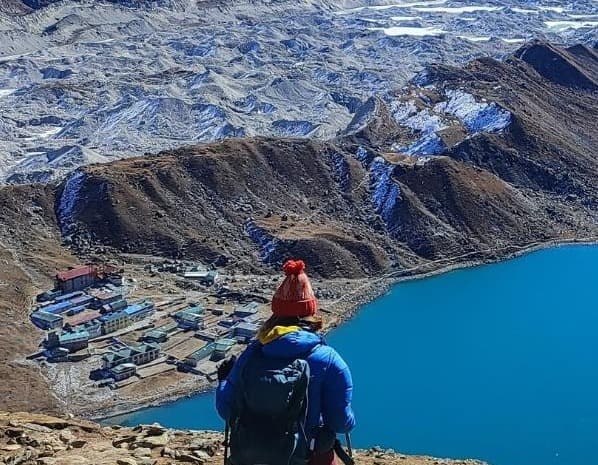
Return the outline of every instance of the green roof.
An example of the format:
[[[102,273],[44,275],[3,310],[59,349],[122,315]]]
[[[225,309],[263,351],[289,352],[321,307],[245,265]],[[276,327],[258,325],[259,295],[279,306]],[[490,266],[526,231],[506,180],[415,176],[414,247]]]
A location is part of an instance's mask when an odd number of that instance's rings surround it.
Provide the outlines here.
[[[136,370],[136,366],[133,364],[124,363],[126,364],[121,364],[111,368],[111,371],[117,373],[122,373],[131,370]]]
[[[216,351],[220,351],[227,350],[233,347],[237,342],[237,341],[233,339],[224,338],[216,341],[215,341],[214,345]]]
[[[63,333],[59,335],[59,340],[61,344],[64,343],[73,342],[83,340],[87,340],[91,337],[90,336],[88,331],[77,331],[79,332],[67,333]]]

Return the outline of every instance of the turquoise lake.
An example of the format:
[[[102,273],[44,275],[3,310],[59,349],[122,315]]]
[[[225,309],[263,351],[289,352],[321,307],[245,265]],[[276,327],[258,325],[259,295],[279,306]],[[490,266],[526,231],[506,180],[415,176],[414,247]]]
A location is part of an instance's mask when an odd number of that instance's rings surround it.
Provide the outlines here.
[[[383,446],[406,453],[458,458],[479,458],[496,465],[590,465],[598,461],[598,246],[567,246],[532,253],[506,262],[456,271],[431,278],[399,284],[388,293],[362,309],[354,319],[328,335],[327,339],[343,356],[352,368],[355,386],[354,403],[358,425],[352,436],[355,447]],[[216,415],[211,393],[116,418],[110,421],[128,425],[157,422],[172,427],[199,429],[222,429],[223,425]]]

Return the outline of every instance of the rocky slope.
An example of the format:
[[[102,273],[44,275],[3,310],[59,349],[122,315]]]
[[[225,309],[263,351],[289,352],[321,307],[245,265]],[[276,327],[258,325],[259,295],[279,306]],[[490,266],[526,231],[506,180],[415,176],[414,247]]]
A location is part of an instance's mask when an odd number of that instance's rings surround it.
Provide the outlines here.
[[[79,166],[231,137],[255,136],[329,138],[342,131],[355,115],[358,106],[374,95],[383,95],[400,86],[426,65],[437,63],[461,65],[478,56],[505,57],[530,37],[541,37],[560,43],[596,44],[597,8],[591,0],[560,1],[557,6],[532,5],[526,0],[509,0],[486,6],[478,0],[418,2],[380,1],[381,6],[365,7],[371,3],[358,0],[263,1],[129,0],[96,1],[2,0],[0,8],[0,183],[46,182],[64,175]]]
[[[183,463],[202,465],[222,464],[223,456],[222,437],[219,433],[169,430],[156,424],[134,428],[102,427],[94,423],[69,419],[21,413],[0,413],[0,458],[3,464],[10,465],[28,464],[51,465],[82,465],[86,464],[101,465],[171,465]],[[438,465],[485,465],[477,460],[455,460],[408,456],[377,448],[365,451],[356,451],[356,463],[367,465]]]
[[[596,146],[597,112],[595,91],[576,84],[594,81],[598,56],[589,48],[559,49],[544,43],[532,43],[504,62],[487,59],[477,60],[463,68],[433,67],[415,79],[411,86],[385,100],[366,103],[343,137],[324,142],[293,139],[233,139],[219,143],[164,152],[159,155],[82,168],[64,183],[56,206],[62,231],[83,252],[100,245],[128,251],[192,257],[242,266],[277,263],[288,255],[303,255],[322,276],[353,276],[377,274],[392,267],[399,270],[423,261],[544,240],[595,235],[598,196]],[[552,81],[538,74],[536,61],[524,51],[535,49],[561,54],[572,62],[570,76],[581,75],[566,84]]]

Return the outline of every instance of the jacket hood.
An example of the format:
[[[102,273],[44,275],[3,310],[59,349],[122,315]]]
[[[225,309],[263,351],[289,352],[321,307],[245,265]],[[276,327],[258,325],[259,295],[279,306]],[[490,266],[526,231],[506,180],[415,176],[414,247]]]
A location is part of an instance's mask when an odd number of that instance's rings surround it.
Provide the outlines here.
[[[267,343],[262,345],[262,352],[267,356],[277,358],[297,357],[309,353],[315,347],[322,342],[321,337],[317,334],[297,328],[293,328],[294,330],[283,335]]]

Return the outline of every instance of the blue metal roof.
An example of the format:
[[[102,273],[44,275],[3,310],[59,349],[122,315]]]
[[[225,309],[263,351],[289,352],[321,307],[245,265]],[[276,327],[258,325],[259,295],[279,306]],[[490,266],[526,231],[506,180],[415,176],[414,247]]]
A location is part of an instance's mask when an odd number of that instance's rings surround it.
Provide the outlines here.
[[[48,313],[44,311],[36,311],[31,314],[31,318],[33,319],[37,319],[42,321],[51,322],[61,321],[63,319],[62,316],[53,314],[54,313]]]
[[[43,311],[47,313],[60,313],[64,312],[72,306],[71,302],[69,301],[64,301],[66,302],[62,302],[50,305],[43,308],[42,311]]]
[[[127,315],[132,315],[139,312],[140,311],[142,311],[145,307],[142,306],[138,304],[134,304],[136,305],[131,305],[127,307],[123,310]]]
[[[78,313],[81,313],[86,307],[86,305],[80,305],[78,306],[69,308],[67,314],[70,315],[74,315]]]
[[[101,322],[107,322],[121,318],[126,317],[128,317],[128,314],[124,311],[118,311],[120,312],[115,312],[110,314],[104,315],[99,318]]]
[[[145,311],[152,307],[152,304],[148,302],[142,302],[142,303],[131,305],[124,309],[124,311],[128,316],[133,315],[140,312]]]

